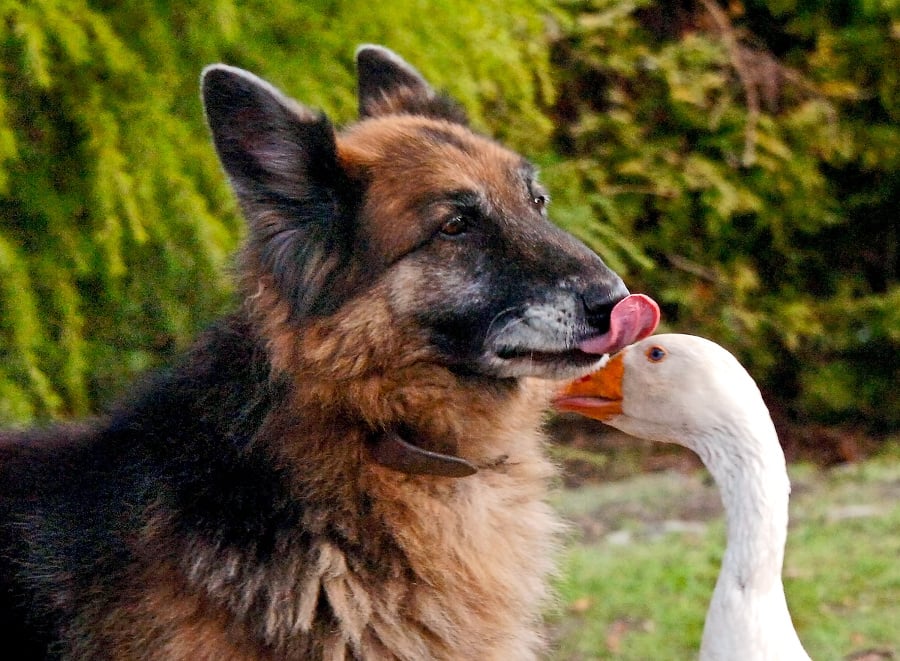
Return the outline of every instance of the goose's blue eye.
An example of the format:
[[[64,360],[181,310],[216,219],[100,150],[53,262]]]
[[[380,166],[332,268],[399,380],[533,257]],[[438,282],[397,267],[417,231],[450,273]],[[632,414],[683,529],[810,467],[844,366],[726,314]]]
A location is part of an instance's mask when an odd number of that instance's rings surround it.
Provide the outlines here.
[[[661,347],[657,346],[653,346],[647,350],[646,355],[648,359],[652,362],[660,362],[666,358],[667,352]]]

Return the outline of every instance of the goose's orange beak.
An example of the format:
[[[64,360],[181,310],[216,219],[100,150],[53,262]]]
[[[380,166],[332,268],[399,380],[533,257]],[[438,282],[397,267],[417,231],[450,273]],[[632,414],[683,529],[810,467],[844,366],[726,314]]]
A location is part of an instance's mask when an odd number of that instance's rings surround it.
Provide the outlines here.
[[[623,354],[620,352],[612,357],[602,368],[588,375],[568,383],[556,396],[553,401],[554,408],[560,411],[574,412],[602,421],[622,413],[622,379],[624,372]]]

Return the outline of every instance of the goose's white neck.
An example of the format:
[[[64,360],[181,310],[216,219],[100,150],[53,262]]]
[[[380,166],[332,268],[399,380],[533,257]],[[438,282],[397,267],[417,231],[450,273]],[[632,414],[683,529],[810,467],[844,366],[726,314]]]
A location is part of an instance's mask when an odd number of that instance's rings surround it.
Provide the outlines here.
[[[727,526],[727,543],[720,572],[706,620],[700,657],[701,661],[745,659],[749,661],[809,659],[796,635],[786,603],[781,578],[788,521],[788,505],[790,486],[783,453],[769,416],[766,412],[748,418],[744,423],[712,429],[704,437],[695,439],[692,445],[717,483],[725,510]]]

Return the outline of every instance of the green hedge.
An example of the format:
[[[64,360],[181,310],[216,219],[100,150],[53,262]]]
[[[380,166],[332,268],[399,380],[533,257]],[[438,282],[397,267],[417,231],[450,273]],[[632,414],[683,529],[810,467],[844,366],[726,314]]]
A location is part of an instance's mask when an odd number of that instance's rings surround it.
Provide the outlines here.
[[[21,422],[94,412],[139,371],[164,362],[229,303],[228,262],[243,229],[205,129],[198,94],[199,73],[206,64],[221,61],[252,70],[311,106],[327,110],[338,122],[351,121],[356,113],[354,50],[362,42],[385,43],[407,57],[437,86],[446,88],[469,108],[474,124],[524,147],[546,146],[551,125],[540,109],[553,99],[540,3],[493,1],[463,4],[301,2],[286,0],[243,2],[166,3],[137,0],[124,3],[77,0],[11,0],[0,7],[0,251],[0,423]]]
[[[863,425],[877,432],[896,430],[900,417],[897,391],[900,293],[897,283],[900,40],[896,8],[889,2],[800,3],[784,0],[666,2],[607,0],[484,1],[467,3],[232,2],[185,3],[10,0],[0,8],[0,386],[0,423],[23,422],[95,412],[140,371],[170,359],[201,327],[230,304],[229,258],[243,230],[206,134],[197,93],[199,71],[209,62],[222,61],[255,71],[307,104],[324,109],[339,123],[352,120],[356,111],[353,53],[359,43],[380,42],[396,50],[467,106],[475,125],[539,160],[554,195],[553,217],[596,247],[633,287],[661,301],[666,328],[711,336],[735,350],[758,378],[771,401],[800,421]]]

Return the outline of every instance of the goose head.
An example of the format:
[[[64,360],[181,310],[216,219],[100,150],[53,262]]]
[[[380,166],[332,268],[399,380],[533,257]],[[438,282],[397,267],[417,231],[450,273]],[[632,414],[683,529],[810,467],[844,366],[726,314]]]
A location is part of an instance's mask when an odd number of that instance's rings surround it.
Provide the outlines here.
[[[770,423],[770,417],[755,382],[732,354],[718,344],[696,336],[680,334],[661,334],[646,338],[627,347],[613,356],[597,371],[567,384],[556,396],[553,403],[557,410],[575,412],[604,422],[634,436],[655,441],[675,443],[699,450],[695,445],[712,432]]]

